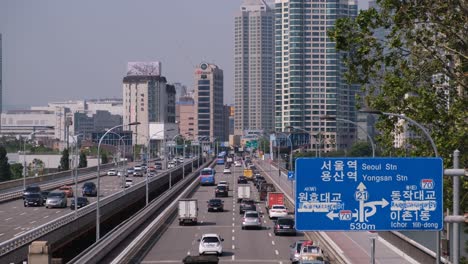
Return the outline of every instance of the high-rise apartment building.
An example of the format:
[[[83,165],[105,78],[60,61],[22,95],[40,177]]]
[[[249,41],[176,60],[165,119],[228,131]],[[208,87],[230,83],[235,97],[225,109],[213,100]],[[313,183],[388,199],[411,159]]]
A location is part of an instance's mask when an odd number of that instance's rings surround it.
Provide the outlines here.
[[[195,87],[194,96],[196,107],[197,116],[196,117],[196,121],[197,125],[195,135],[209,137],[211,141],[215,138],[219,140],[225,138],[224,134],[223,97],[223,71],[217,65],[206,63],[202,63],[195,69]]]
[[[291,126],[303,129],[314,135],[320,134],[321,146],[326,151],[349,147],[355,141],[356,133],[356,127],[348,124],[331,120],[320,120],[321,116],[327,115],[356,122],[355,97],[357,87],[348,85],[343,76],[346,71],[344,63],[342,59],[344,54],[335,49],[336,44],[327,37],[327,30],[334,25],[337,19],[343,17],[355,17],[357,13],[357,3],[353,0],[338,0],[334,1],[312,0],[275,0],[275,129],[279,131],[288,130]]]
[[[188,138],[195,138],[198,136],[195,134],[197,124],[195,122],[197,113],[196,110],[196,106],[193,98],[189,96],[181,96],[176,104],[176,118],[178,122],[179,132],[183,137]]]
[[[242,135],[244,130],[249,129],[262,129],[266,131],[273,129],[274,125],[274,15],[274,11],[266,4],[264,0],[244,0],[239,11],[235,17],[235,76],[234,80],[235,86],[235,135]]]
[[[178,133],[175,121],[175,86],[167,84],[166,77],[161,76],[159,72],[157,74],[142,72],[144,73],[131,73],[123,78],[123,123],[126,124],[134,122],[140,122],[140,125],[127,127],[123,128],[133,131],[133,143],[141,145],[146,145],[150,138],[152,149],[160,150],[164,139],[170,139]]]

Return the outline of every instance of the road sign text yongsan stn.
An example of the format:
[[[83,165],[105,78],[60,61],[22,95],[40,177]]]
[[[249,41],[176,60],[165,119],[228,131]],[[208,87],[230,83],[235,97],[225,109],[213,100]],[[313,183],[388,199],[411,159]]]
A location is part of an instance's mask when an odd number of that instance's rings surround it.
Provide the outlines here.
[[[304,158],[298,158],[296,164],[296,226],[299,231],[348,231],[371,230],[383,231],[392,230],[441,230],[443,226],[443,194],[442,190],[443,164],[440,158]]]

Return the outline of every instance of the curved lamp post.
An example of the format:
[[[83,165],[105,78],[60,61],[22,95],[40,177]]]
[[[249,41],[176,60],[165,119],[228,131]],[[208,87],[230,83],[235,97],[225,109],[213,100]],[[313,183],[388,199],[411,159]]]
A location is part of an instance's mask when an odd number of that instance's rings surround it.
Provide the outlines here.
[[[372,138],[366,130],[360,126],[355,122],[350,120],[339,118],[334,117],[330,116],[321,116],[320,119],[322,120],[326,120],[339,121],[355,125],[357,127],[363,131],[371,142],[372,152],[372,157],[375,157],[375,143]]]
[[[100,146],[103,140],[108,133],[112,132],[114,129],[126,126],[138,125],[141,123],[139,122],[131,122],[133,123],[118,125],[113,127],[106,131],[103,136],[99,140],[97,153],[98,157],[98,161],[97,188],[97,194],[96,215],[96,241],[99,241],[100,237],[100,164],[101,160],[100,151]]]
[[[436,146],[432,138],[426,128],[414,120],[404,115],[400,114],[384,112],[378,110],[368,109],[363,109],[358,112],[373,114],[383,115],[397,117],[404,119],[421,129],[430,142],[432,146],[434,153],[435,157],[439,157],[438,151]],[[439,264],[440,262],[440,239],[441,239],[439,231],[436,231],[436,263]],[[455,239],[455,243],[454,247],[457,247],[457,243],[458,239],[458,233],[459,232],[454,232]],[[453,228],[457,231],[458,225],[457,225]]]

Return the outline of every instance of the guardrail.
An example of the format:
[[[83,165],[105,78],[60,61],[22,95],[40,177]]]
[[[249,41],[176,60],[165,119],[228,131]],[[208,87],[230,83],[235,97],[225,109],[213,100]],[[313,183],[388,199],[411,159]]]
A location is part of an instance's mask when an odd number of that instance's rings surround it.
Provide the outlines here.
[[[330,262],[340,264],[346,264],[351,263],[344,255],[337,245],[333,243],[333,241],[323,232],[306,232],[305,235],[309,240],[318,241],[324,252],[324,253]],[[286,202],[294,208],[295,208],[295,201],[271,176],[267,173],[265,171],[262,165],[259,165],[259,169],[263,170],[265,176],[269,178],[272,183],[284,194],[287,199]]]
[[[203,166],[201,166],[194,172],[165,193],[149,204],[149,206],[139,211],[135,216],[121,224],[111,232],[106,235],[102,239],[73,259],[68,263],[85,263],[90,264],[97,263],[101,263],[103,258],[107,255],[141,225],[155,214],[159,210],[166,207],[137,237],[136,239],[132,241],[112,263],[130,263],[134,257],[141,250],[143,244],[147,242],[149,237],[166,226],[165,224],[175,211],[178,199],[194,189],[198,185],[196,180],[195,180]],[[211,161],[212,166],[215,161]],[[166,205],[172,203],[168,206]]]
[[[43,236],[48,233],[74,221],[77,219],[95,211],[96,207],[96,201],[87,206],[79,209],[78,208],[75,219],[75,212],[73,211],[52,221],[35,228],[7,241],[0,243],[0,258],[5,255]],[[143,181],[136,184],[131,187],[115,193],[101,200],[101,208],[119,198],[137,190],[147,183]],[[154,177],[147,179],[151,182],[166,176],[171,171],[177,170],[181,167],[191,163],[191,160],[168,171],[162,172]]]

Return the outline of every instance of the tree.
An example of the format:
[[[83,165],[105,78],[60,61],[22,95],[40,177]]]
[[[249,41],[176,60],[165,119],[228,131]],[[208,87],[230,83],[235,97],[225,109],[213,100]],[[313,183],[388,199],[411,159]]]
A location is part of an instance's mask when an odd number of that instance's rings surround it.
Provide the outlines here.
[[[61,156],[59,170],[61,171],[65,171],[70,169],[69,164],[69,150],[66,148],[65,148],[62,153],[62,158]]]
[[[348,154],[348,156],[353,157],[372,157],[372,147],[369,143],[364,141],[359,141],[361,142],[356,142],[351,148]]]
[[[80,152],[79,160],[79,164],[78,166],[79,168],[83,168],[87,167],[87,157],[85,153],[84,152]]]
[[[106,152],[103,152],[101,155],[101,163],[103,164],[107,164],[109,161],[108,156]]]
[[[12,173],[11,179],[21,179],[23,176],[23,165],[20,163],[16,163],[11,165],[10,164],[11,175]]]
[[[8,159],[6,155],[7,154],[6,149],[2,146],[0,146],[0,182],[2,181],[6,181],[11,180],[11,176],[10,164],[8,163]]]

